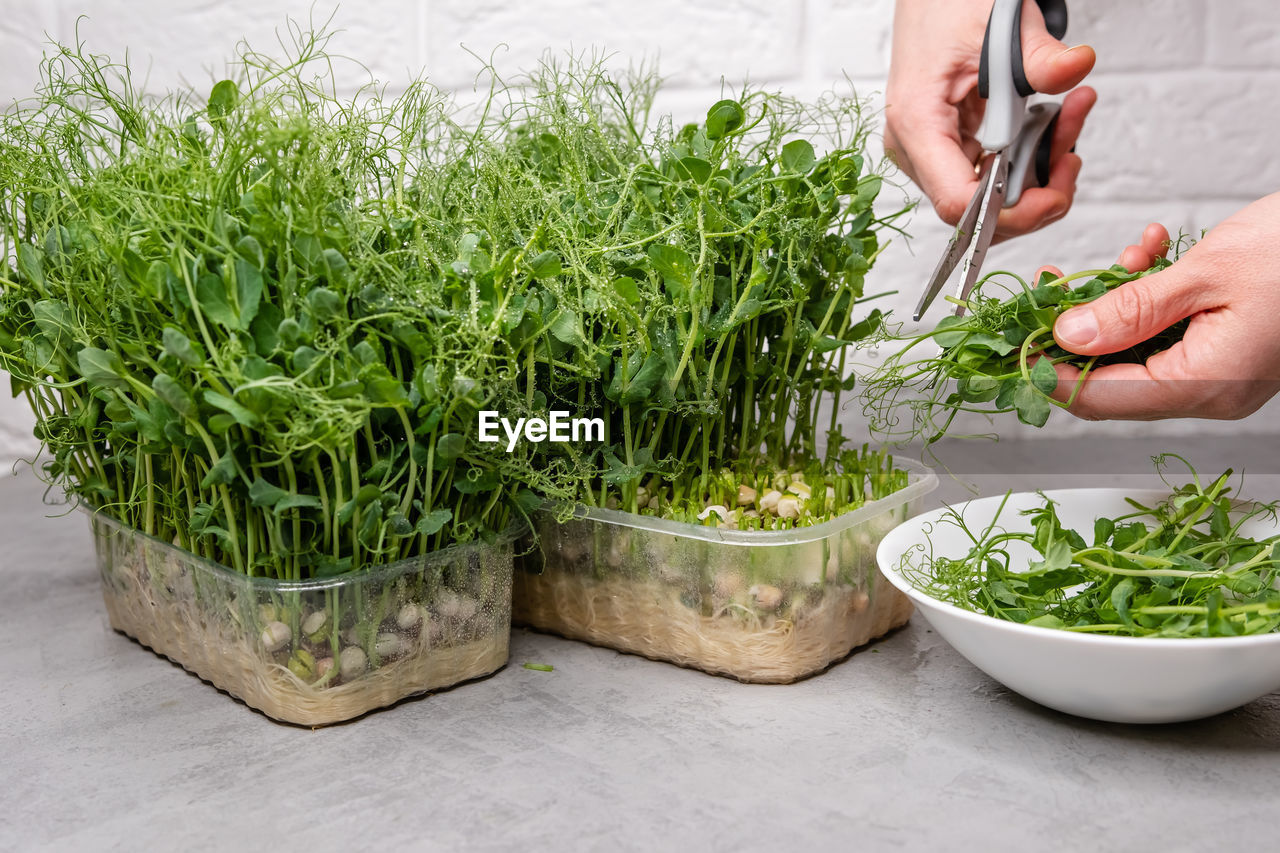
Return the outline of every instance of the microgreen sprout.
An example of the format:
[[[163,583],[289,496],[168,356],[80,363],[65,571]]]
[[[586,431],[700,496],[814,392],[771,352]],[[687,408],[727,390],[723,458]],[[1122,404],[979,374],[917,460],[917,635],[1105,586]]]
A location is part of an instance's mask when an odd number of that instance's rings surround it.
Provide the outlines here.
[[[1160,257],[1149,269],[1131,272],[1117,265],[1105,270],[1089,270],[1061,277],[1045,272],[1034,286],[1011,272],[993,272],[981,280],[964,303],[965,314],[944,316],[932,330],[904,336],[900,329],[883,328],[875,338],[878,344],[898,347],[864,382],[863,401],[874,432],[894,439],[922,438],[930,444],[947,435],[961,411],[988,415],[1012,412],[1025,424],[1042,428],[1054,407],[1068,408],[1093,369],[1104,364],[1142,362],[1180,340],[1187,322],[1178,323],[1130,350],[1101,356],[1084,357],[1067,351],[1056,344],[1051,331],[1058,316],[1072,307],[1092,301],[1112,289],[1169,266],[1172,262]],[[1065,402],[1051,396],[1059,385],[1055,364],[1069,364],[1080,368],[1079,378]],[[921,354],[934,346],[942,348],[938,354]]]
[[[972,544],[965,555],[906,553],[901,566],[904,575],[921,591],[963,609],[1029,625],[1089,633],[1145,637],[1210,637],[1270,633],[1280,627],[1280,534],[1258,539],[1241,531],[1252,519],[1275,519],[1277,503],[1261,504],[1233,499],[1230,470],[1204,483],[1181,457],[1166,455],[1155,459],[1158,469],[1175,459],[1188,467],[1192,481],[1173,488],[1169,498],[1151,507],[1130,499],[1135,511],[1115,518],[1097,518],[1090,537],[1063,525],[1053,500],[1021,513],[1029,518],[1034,532],[1011,532],[998,526],[1004,502],[989,525],[979,531],[969,527],[960,511],[948,511],[941,523],[960,528]],[[1038,556],[1025,565],[1010,558],[1013,543],[1029,544]]]

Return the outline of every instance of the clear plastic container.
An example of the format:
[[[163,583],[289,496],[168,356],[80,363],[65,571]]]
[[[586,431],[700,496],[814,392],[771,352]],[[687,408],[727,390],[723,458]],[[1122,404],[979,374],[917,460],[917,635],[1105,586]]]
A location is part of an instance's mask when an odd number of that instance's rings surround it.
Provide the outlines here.
[[[405,698],[489,674],[504,666],[508,657],[514,536],[494,544],[468,543],[358,573],[298,583],[248,577],[130,528],[101,513],[90,514],[110,625],[276,720],[314,727],[350,719]]]
[[[750,682],[787,683],[818,672],[848,655],[853,649],[907,622],[913,608],[908,599],[880,576],[874,555],[883,535],[917,511],[922,497],[937,487],[937,475],[917,463],[898,462],[910,474],[907,487],[823,524],[783,531],[743,531],[705,527],[605,509],[581,508],[566,522],[545,510],[535,520],[541,550],[525,557],[515,575],[513,617],[517,624]]]

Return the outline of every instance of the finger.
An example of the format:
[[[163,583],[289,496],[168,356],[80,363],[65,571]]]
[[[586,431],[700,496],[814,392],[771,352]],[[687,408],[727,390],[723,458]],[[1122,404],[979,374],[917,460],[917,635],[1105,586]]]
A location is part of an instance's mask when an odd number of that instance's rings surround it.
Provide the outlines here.
[[[1025,0],[1022,18],[1022,37],[1024,70],[1027,80],[1036,91],[1049,94],[1059,94],[1077,86],[1092,69],[1096,61],[1096,55],[1093,49],[1086,45],[1068,47],[1048,33],[1038,5],[1030,0]]]
[[[1081,87],[1070,92],[1064,99],[1060,109],[1055,127],[1054,137],[1051,143],[1051,162],[1055,163],[1072,150],[1076,145],[1088,115],[1097,103],[1097,92],[1090,87]]]
[[[1121,351],[1146,340],[1184,318],[1220,305],[1219,296],[1213,284],[1189,258],[1167,269],[1121,285],[1089,303],[1070,309],[1058,317],[1053,332],[1059,345],[1071,352],[1084,355],[1097,355]]]
[[[1077,177],[1083,163],[1077,154],[1066,154],[1053,167],[1048,184],[1044,187],[1032,187],[1024,190],[1017,204],[1000,212],[997,222],[997,241],[1038,229],[1065,216],[1074,198]]]
[[[958,223],[978,186],[978,178],[972,162],[962,148],[959,140],[945,133],[935,130],[919,137],[910,154],[911,161],[916,170],[915,181],[930,199],[939,217],[952,226]]]
[[[1139,243],[1128,246],[1120,255],[1116,262],[1132,273],[1147,269],[1153,264],[1156,258],[1162,257],[1166,254],[1168,247],[1168,232],[1163,226],[1157,223],[1151,223],[1144,231]]]
[[[1062,278],[1064,274],[1060,268],[1050,265],[1046,265],[1041,267],[1037,270],[1033,279],[1033,283],[1039,282],[1042,276],[1047,273],[1054,279]]]

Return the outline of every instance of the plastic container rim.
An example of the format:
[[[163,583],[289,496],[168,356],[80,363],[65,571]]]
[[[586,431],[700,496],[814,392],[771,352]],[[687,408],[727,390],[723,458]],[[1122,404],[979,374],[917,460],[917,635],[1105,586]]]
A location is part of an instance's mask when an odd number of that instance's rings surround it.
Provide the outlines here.
[[[882,559],[887,537],[877,548],[877,564],[883,576],[892,584],[918,604],[954,616],[971,623],[1009,632],[1013,636],[1057,637],[1064,643],[1100,646],[1143,646],[1173,648],[1233,645],[1248,646],[1280,643],[1280,632],[1238,636],[1208,637],[1141,637],[1084,633],[1008,621],[965,609],[936,598],[915,587],[898,569],[898,563]],[[1075,492],[1109,491],[1140,499],[1162,493],[1166,498],[1169,493],[1158,489],[1079,488],[1048,490],[1038,493],[1031,492],[1011,493],[1009,499],[1042,493],[1051,500]],[[934,513],[946,512],[948,506],[915,515],[908,523]],[[993,495],[973,500],[1003,499],[1005,495]],[[958,510],[974,501],[966,501],[953,507]],[[897,554],[898,562],[906,555]]]
[[[469,553],[512,544],[523,534],[526,525],[519,522],[511,524],[493,543],[479,541],[456,543],[422,555],[409,557],[356,572],[348,572],[330,577],[293,581],[246,575],[215,561],[184,549],[123,523],[106,512],[82,504],[78,508],[90,517],[91,521],[140,537],[164,552],[178,556],[189,564],[196,565],[234,581],[282,592],[302,592],[321,591],[344,586],[354,581],[369,582],[385,581],[395,576],[447,562]]]
[[[617,526],[722,544],[757,547],[773,547],[803,544],[828,538],[865,522],[889,510],[906,505],[936,489],[939,481],[935,472],[921,463],[908,459],[895,459],[894,466],[909,473],[907,485],[887,496],[864,504],[856,509],[821,524],[787,530],[765,531],[749,531],[709,527],[615,510],[578,505],[571,516],[572,520],[590,520]],[[544,511],[553,513],[557,504],[551,503]]]

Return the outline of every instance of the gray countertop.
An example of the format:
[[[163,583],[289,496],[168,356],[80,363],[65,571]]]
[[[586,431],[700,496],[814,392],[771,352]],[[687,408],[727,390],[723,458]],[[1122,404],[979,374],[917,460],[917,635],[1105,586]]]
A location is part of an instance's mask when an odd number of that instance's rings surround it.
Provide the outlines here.
[[[513,634],[511,664],[489,678],[397,706],[349,724],[313,731],[275,723],[108,628],[85,518],[40,505],[44,487],[26,470],[0,484],[0,848],[113,849],[497,849],[1082,849],[1189,850],[1273,843],[1280,762],[1280,693],[1196,724],[1143,727],[1098,723],[1048,711],[1000,687],[952,651],[921,618],[816,677],[788,686],[748,685],[520,629]],[[944,449],[944,462],[982,491],[1070,485],[1148,484],[1143,441],[974,444]],[[1280,460],[1273,437],[1169,441],[1205,470],[1248,466],[1253,496],[1280,497]],[[943,480],[942,498],[964,498],[960,483]],[[523,669],[524,661],[554,664],[554,673]]]

